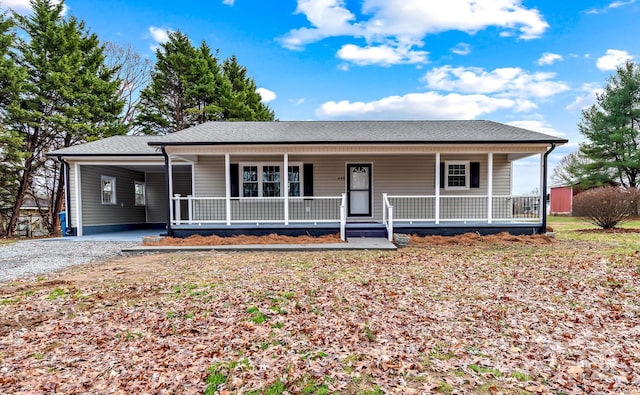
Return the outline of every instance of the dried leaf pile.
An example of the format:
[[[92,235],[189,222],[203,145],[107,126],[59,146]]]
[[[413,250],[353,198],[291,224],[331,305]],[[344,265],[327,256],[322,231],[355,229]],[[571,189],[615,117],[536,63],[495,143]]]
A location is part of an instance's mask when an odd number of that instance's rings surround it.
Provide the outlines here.
[[[254,394],[305,393],[309,394],[448,393],[526,394],[637,393],[640,386],[640,251],[631,256],[602,253],[595,244],[558,242],[538,245],[512,244],[407,248],[395,252],[191,253],[131,257],[101,264],[78,267],[42,279],[19,281],[0,287],[0,393],[24,394],[31,393],[235,393]]]
[[[339,234],[332,234],[320,236],[290,236],[274,234],[264,236],[259,236],[243,235],[227,237],[222,237],[215,235],[208,236],[194,235],[184,238],[165,237],[157,241],[145,241],[144,245],[153,246],[197,246],[220,245],[236,245],[259,244],[296,244],[317,243],[321,244],[330,243],[342,243]]]

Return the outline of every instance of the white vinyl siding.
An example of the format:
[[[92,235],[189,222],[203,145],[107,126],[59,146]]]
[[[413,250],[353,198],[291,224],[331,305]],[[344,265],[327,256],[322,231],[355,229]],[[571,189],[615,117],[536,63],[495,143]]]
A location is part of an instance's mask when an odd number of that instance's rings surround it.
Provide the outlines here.
[[[382,193],[393,195],[435,195],[435,154],[391,154],[377,156],[367,155],[289,155],[290,165],[297,163],[313,163],[314,196],[339,196],[346,191],[346,163],[372,163],[372,212],[374,221],[382,218]],[[195,195],[201,197],[225,197],[224,156],[217,156],[200,156],[195,164],[196,186]],[[441,195],[487,195],[487,154],[466,155],[458,154],[443,154],[440,161],[480,162],[480,187],[466,190],[441,190]],[[494,154],[493,185],[494,195],[509,195],[511,188],[511,164],[507,158],[507,154]],[[231,163],[283,163],[282,155],[230,155]]]

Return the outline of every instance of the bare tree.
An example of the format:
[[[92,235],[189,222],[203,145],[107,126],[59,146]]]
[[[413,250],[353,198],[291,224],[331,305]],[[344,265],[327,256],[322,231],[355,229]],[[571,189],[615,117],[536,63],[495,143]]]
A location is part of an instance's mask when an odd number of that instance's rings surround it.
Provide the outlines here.
[[[143,57],[135,51],[130,44],[124,47],[112,42],[106,42],[104,46],[107,66],[118,70],[116,76],[121,82],[118,91],[118,96],[125,103],[121,117],[121,123],[127,126],[130,134],[138,134],[138,131],[133,122],[137,114],[137,105],[140,98],[139,91],[148,85],[153,64],[149,59]]]

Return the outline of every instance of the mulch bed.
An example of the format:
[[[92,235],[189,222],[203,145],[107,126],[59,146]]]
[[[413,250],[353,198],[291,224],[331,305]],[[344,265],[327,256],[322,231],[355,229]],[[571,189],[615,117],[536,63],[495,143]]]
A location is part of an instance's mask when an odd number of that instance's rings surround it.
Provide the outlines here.
[[[481,243],[489,243],[493,244],[500,243],[512,243],[514,242],[526,244],[540,245],[551,244],[555,242],[554,238],[544,235],[524,235],[518,236],[512,235],[507,232],[503,232],[493,235],[488,235],[484,236],[477,233],[467,233],[457,236],[428,236],[422,237],[415,235],[410,235],[409,246],[415,246],[419,247],[424,246],[447,245],[471,245]]]
[[[261,244],[315,244],[342,243],[339,234],[333,234],[315,237],[306,235],[304,236],[290,236],[272,234],[265,236],[256,236],[244,235],[228,237],[222,237],[214,235],[210,236],[193,235],[186,238],[176,238],[168,237],[164,238],[159,241],[149,241],[142,243],[147,246],[198,246],[221,245],[238,245]]]
[[[598,228],[596,229],[583,229],[575,230],[575,232],[586,233],[596,233],[615,234],[636,233],[640,233],[640,229],[636,228],[620,228],[606,229]]]

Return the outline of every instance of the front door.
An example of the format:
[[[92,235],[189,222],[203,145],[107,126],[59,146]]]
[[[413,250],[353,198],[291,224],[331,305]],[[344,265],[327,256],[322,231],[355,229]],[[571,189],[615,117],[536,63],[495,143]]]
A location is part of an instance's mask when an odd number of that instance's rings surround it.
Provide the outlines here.
[[[348,216],[371,216],[371,164],[347,164],[347,187],[348,209]]]

